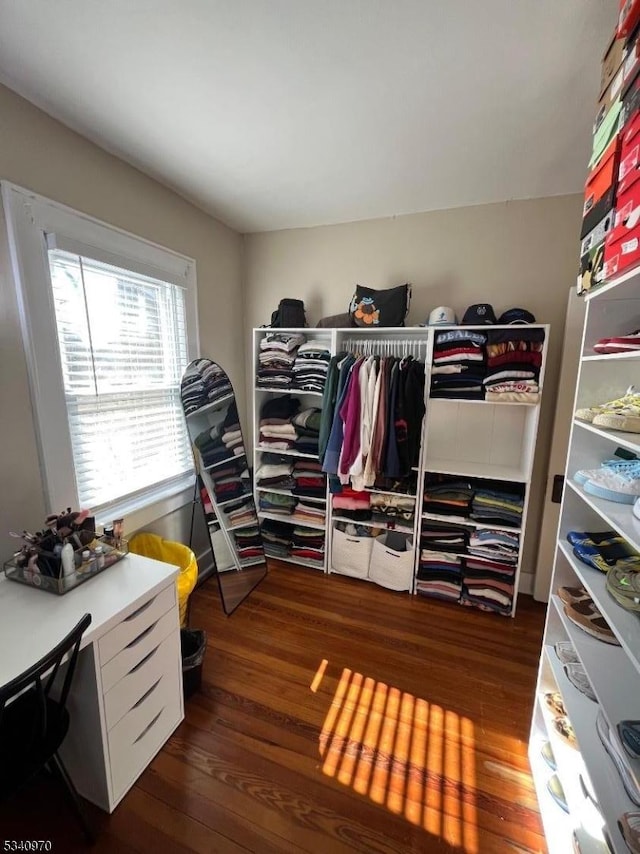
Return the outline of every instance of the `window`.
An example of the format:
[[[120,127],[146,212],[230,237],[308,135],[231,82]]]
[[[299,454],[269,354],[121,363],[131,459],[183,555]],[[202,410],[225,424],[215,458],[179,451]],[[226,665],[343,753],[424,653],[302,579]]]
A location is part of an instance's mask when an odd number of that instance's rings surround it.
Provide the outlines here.
[[[197,351],[197,329],[195,321],[195,273],[192,261],[11,186],[3,184],[3,197],[18,288],[25,345],[29,362],[33,401],[37,416],[41,461],[50,511],[71,505],[90,508],[99,518],[108,519],[178,493],[193,483],[193,464],[180,401],[180,376]]]

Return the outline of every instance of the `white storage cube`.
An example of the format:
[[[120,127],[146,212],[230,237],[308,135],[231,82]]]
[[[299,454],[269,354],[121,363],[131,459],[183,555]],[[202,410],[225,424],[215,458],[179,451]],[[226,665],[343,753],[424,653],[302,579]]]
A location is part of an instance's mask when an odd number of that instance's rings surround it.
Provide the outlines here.
[[[414,552],[411,538],[407,536],[405,543],[406,551],[399,551],[389,548],[386,543],[388,534],[384,534],[374,540],[369,567],[369,578],[376,583],[389,589],[400,591],[410,590],[412,585]]]
[[[345,533],[334,527],[332,537],[332,566],[331,571],[359,578],[367,578],[370,560],[374,538],[354,536]]]

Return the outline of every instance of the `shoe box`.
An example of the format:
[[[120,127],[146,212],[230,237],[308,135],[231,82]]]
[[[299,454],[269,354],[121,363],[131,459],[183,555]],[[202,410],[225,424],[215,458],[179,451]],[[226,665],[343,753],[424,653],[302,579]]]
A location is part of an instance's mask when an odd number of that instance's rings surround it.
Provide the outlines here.
[[[640,111],[636,110],[620,133],[620,160],[618,170],[617,198],[614,222],[605,239],[604,268],[604,278],[609,278],[622,272],[640,261]]]
[[[603,281],[605,276],[604,265],[605,240],[607,235],[612,228],[615,214],[614,210],[610,209],[596,227],[584,237],[581,243],[580,262],[580,270],[577,282],[577,295],[582,295]]]
[[[617,33],[619,39],[627,39],[634,31],[640,23],[640,0],[620,0]]]
[[[585,187],[585,193],[581,234],[582,239],[586,238],[605,219],[614,206],[620,149],[620,137],[616,134],[609,144],[601,158],[589,174]]]

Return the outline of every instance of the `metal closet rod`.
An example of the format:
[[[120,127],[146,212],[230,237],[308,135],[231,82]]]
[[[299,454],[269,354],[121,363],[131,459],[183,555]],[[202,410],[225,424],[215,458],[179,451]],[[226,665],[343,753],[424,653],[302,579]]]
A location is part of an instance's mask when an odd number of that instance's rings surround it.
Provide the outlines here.
[[[427,341],[423,340],[383,339],[346,339],[340,346],[344,349],[349,351],[361,353],[365,355],[381,355],[401,357],[407,355],[411,355],[417,358],[421,357],[421,350],[424,346],[424,355],[426,358],[427,348]]]

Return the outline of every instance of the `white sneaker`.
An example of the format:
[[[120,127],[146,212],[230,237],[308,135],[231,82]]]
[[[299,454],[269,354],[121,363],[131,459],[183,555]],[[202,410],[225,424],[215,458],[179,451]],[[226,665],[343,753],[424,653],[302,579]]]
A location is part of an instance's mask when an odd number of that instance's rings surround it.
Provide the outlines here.
[[[584,491],[597,497],[623,504],[633,504],[640,495],[640,461],[633,460],[624,465],[617,466],[613,472],[607,468],[592,471],[591,476],[583,485]]]

